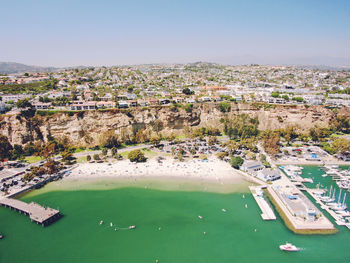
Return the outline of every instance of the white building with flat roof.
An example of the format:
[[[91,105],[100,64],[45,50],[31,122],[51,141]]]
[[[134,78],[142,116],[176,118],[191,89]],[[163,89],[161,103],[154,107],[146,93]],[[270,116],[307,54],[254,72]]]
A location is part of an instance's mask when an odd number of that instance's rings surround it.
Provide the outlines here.
[[[259,161],[252,161],[246,160],[240,168],[242,170],[246,172],[255,174],[256,173],[261,170],[265,168],[263,164]]]

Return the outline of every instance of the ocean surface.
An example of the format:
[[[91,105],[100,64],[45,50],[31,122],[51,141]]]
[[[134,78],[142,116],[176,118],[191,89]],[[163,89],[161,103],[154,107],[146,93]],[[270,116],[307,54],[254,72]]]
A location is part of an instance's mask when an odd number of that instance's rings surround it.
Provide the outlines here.
[[[0,263],[79,262],[121,262],[125,263],[152,262],[186,262],[190,263],[199,262],[247,262],[252,263],[273,262],[328,262],[350,262],[350,230],[344,227],[338,227],[339,233],[332,235],[297,235],[288,230],[279,217],[276,221],[263,221],[260,216],[260,211],[251,194],[239,192],[227,193],[211,193],[203,191],[177,191],[146,189],[142,187],[124,187],[111,189],[68,190],[64,191],[41,189],[20,198],[25,202],[33,201],[61,210],[64,215],[62,219],[50,226],[45,228],[30,222],[29,218],[14,211],[0,207],[0,232],[6,236],[0,243]],[[325,185],[332,184],[331,178],[321,178],[322,171],[315,167],[308,166],[304,170],[304,176],[311,177]],[[288,241],[304,249],[296,253],[279,251],[279,245]],[[135,225],[137,229],[129,230],[129,225]],[[105,221],[102,225],[98,224],[101,220]],[[109,227],[112,221],[114,227]]]

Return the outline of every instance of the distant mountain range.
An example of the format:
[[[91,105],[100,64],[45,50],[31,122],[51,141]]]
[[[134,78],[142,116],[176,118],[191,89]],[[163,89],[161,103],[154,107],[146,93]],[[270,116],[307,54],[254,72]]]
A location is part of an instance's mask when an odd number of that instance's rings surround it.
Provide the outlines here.
[[[0,62],[0,74],[11,74],[15,73],[34,72],[43,72],[54,71],[58,70],[58,68],[52,67],[44,67],[27,65],[19,63],[11,62]]]
[[[306,68],[326,70],[350,70],[350,66],[341,65],[337,66],[331,64],[327,65],[326,64],[298,63],[293,64],[277,63],[259,63],[259,59],[252,59],[251,63],[244,63],[238,59],[236,59],[236,63],[225,63],[218,61],[218,63],[204,62],[198,62],[183,64],[192,67],[216,67],[224,65],[247,65],[251,64],[270,65],[286,65],[295,66],[301,68]],[[0,74],[9,74],[31,72],[31,73],[36,72],[50,72],[57,71],[61,69],[87,68],[87,66],[81,66],[60,68],[54,67],[46,67],[27,65],[19,63],[13,62],[0,62]],[[163,65],[161,64],[141,64],[137,66],[148,65]],[[350,59],[348,64],[350,64]],[[245,62],[248,60],[244,60]]]

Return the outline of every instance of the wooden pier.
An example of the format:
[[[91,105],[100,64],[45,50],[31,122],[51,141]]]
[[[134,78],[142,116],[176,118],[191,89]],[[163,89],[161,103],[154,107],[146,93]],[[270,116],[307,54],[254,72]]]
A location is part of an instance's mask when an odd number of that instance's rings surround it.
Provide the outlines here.
[[[47,226],[61,218],[61,213],[57,210],[50,208],[46,208],[34,202],[32,202],[28,204],[22,201],[16,199],[8,198],[1,198],[0,201],[0,206],[3,206],[19,212],[24,214],[28,216],[32,222],[37,222],[35,223],[40,224],[43,226]]]

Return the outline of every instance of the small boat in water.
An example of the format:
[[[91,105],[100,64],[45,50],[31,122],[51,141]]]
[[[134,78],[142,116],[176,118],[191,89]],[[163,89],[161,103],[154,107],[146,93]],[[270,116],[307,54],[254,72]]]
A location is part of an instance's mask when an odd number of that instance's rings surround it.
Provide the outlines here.
[[[103,220],[101,220],[99,224],[102,225],[103,224]]]
[[[280,250],[287,251],[295,252],[300,250],[300,248],[299,248],[294,245],[291,245],[293,244],[287,242],[286,244],[282,245],[280,245]]]
[[[4,236],[2,235],[0,235],[0,240],[4,238]]]
[[[226,212],[226,209],[223,208],[222,211],[225,212]]]
[[[200,219],[204,218],[200,215],[197,217]]]
[[[110,226],[111,227],[113,227],[113,223],[111,221]]]
[[[129,229],[135,229],[137,227],[135,225],[131,225],[130,227],[129,225]]]

